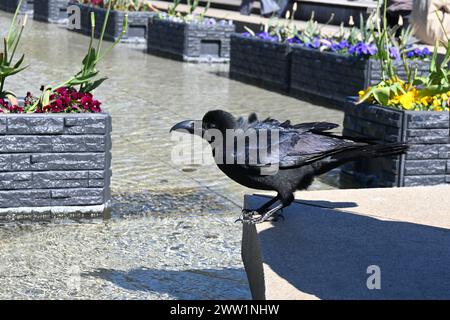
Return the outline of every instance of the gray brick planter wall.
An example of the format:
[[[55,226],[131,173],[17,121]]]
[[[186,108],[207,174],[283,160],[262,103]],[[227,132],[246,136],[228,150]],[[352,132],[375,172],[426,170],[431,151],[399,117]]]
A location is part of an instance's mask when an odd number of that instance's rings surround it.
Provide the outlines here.
[[[127,31],[122,40],[122,42],[130,42],[145,43],[147,34],[148,18],[155,14],[152,12],[128,12],[128,26]],[[75,4],[80,7],[81,15],[81,30],[73,30],[87,35],[91,35],[91,25],[90,12],[94,12],[96,24],[95,29],[95,36],[99,38],[107,10],[97,7],[90,6],[82,4]],[[122,29],[125,13],[126,12],[111,10],[107,25],[105,32],[104,39],[110,41],[114,41],[119,37]]]
[[[16,9],[19,2],[19,0],[0,0],[0,10],[2,10],[8,12],[15,12]],[[33,1],[35,0],[23,0],[22,5],[20,9],[20,12],[32,12],[33,10]]]
[[[372,160],[364,159],[347,164],[342,168],[341,179],[344,184],[356,184],[365,187],[399,187],[444,184],[450,184],[450,121],[448,112],[404,111],[378,106],[366,104],[355,106],[353,102],[348,102],[345,107],[344,129],[342,134],[354,137],[365,137],[390,142],[406,142],[411,146],[406,155],[402,156],[373,159]]]
[[[0,219],[8,214],[24,214],[43,211],[45,212],[74,214],[81,211],[98,214],[107,209],[110,201],[111,151],[111,118],[107,113],[98,114],[64,114],[0,115]]]
[[[147,44],[148,53],[154,54],[159,56],[166,57],[189,62],[216,62],[220,63],[229,61],[230,53],[230,36],[234,31],[235,25],[220,25],[188,24],[161,19],[154,17],[149,20]]]
[[[244,82],[254,84],[265,88],[271,90],[287,92],[290,86],[290,46],[280,43],[267,41],[254,37],[247,37],[237,33],[232,35],[231,40],[230,78]]]
[[[291,93],[295,96],[301,97],[304,95],[319,99],[324,98],[329,100],[335,102],[337,107],[342,107],[347,97],[357,95],[358,91],[378,83],[381,79],[380,62],[374,59],[368,59],[346,56],[330,52],[320,52],[319,50],[307,48],[297,45],[292,45],[291,86]],[[423,75],[427,73],[429,68],[429,61],[415,60],[410,60],[410,66],[418,68],[418,75]],[[397,62],[400,77],[405,78],[406,77],[400,62]]]
[[[63,23],[67,22],[68,16],[67,12],[67,8],[69,5],[69,0],[34,0],[34,8],[33,19],[39,21],[55,23]]]

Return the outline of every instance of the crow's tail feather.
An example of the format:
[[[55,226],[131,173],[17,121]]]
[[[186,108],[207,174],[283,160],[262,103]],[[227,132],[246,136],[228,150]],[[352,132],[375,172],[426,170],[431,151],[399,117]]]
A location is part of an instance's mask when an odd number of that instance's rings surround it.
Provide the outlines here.
[[[322,174],[327,172],[347,162],[353,161],[359,158],[372,158],[385,157],[399,155],[403,154],[407,151],[409,146],[405,143],[390,143],[386,144],[371,144],[363,146],[359,146],[354,148],[350,148],[344,151],[340,152],[329,158],[319,161],[314,164],[316,174]]]
[[[408,144],[404,143],[390,143],[386,144],[382,144],[370,145],[364,147],[359,150],[360,156],[366,158],[370,158],[390,156],[399,155],[405,153],[408,149]]]

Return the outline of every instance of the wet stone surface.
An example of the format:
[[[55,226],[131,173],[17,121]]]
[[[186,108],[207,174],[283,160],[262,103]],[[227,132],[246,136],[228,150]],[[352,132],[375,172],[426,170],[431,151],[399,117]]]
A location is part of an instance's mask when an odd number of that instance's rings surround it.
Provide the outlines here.
[[[261,117],[275,116],[281,120],[290,119],[294,121],[330,121],[342,124],[343,113],[311,104],[227,79],[228,67],[224,65],[217,66],[186,64],[145,54],[145,47],[119,44],[99,67],[101,72],[110,78],[94,95],[103,102],[102,108],[112,115],[113,123],[112,189],[113,203],[110,219],[64,219],[36,222],[7,222],[0,224],[0,298],[34,299],[57,299],[250,299],[250,294],[240,256],[241,226],[233,222],[239,215],[244,193],[254,192],[230,181],[213,165],[178,165],[171,162],[173,142],[168,132],[173,123],[186,119],[200,119],[207,110],[221,108],[243,116],[255,110]],[[88,43],[88,37],[67,31],[62,27],[29,20],[21,48],[26,54],[25,63],[30,65],[27,71],[8,79],[7,88],[23,96],[27,91],[38,92],[41,84],[55,84],[63,81],[78,69]],[[12,16],[0,11],[0,30],[5,30]],[[311,189],[331,188],[328,184],[316,181]],[[337,176],[331,173],[321,181],[332,181]]]

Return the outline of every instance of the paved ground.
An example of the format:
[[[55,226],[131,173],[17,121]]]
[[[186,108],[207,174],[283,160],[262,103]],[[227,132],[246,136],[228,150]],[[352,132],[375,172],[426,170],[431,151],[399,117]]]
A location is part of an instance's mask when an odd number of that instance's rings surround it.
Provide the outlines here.
[[[144,53],[143,47],[119,45],[100,66],[101,73],[110,77],[96,95],[113,118],[113,177],[112,184],[114,203],[112,218],[107,220],[97,219],[81,221],[53,221],[38,223],[9,223],[0,226],[0,298],[91,298],[174,299],[179,298],[230,299],[251,298],[240,256],[241,226],[233,222],[239,214],[243,196],[248,190],[229,181],[213,165],[205,166],[176,165],[171,162],[172,143],[168,130],[175,122],[185,119],[200,118],[208,109],[223,108],[238,114],[247,114],[256,110],[263,118],[271,115],[296,121],[312,121],[316,120],[342,122],[342,113],[313,105],[227,79],[227,66],[208,66],[185,64],[151,56]],[[7,87],[21,95],[28,91],[38,92],[40,84],[59,83],[77,70],[89,39],[56,26],[31,21],[25,32],[23,47],[29,69],[7,81]],[[0,30],[4,31],[11,16],[0,11]],[[318,181],[312,189],[326,189],[331,187]]]
[[[271,299],[450,299],[450,222],[449,218],[450,198],[441,196],[450,192],[450,186],[345,190],[300,192],[295,196],[299,200],[284,211],[285,221],[250,226],[246,225],[243,237],[243,250],[246,263],[252,277],[252,291],[256,297]],[[253,207],[268,200],[264,197],[247,197],[247,206]]]

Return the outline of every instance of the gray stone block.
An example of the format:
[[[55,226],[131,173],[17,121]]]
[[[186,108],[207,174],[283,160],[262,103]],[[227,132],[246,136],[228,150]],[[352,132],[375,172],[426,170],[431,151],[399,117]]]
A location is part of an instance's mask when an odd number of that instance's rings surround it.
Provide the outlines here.
[[[287,44],[283,44],[264,40],[253,37],[247,37],[240,34],[232,34],[231,39],[230,64],[230,78],[241,81],[254,84],[265,88],[271,90],[287,92],[290,86],[291,67],[290,60],[290,48]],[[309,85],[314,81],[309,78]]]
[[[405,162],[405,175],[425,175],[442,174],[446,174],[446,159],[438,160],[431,159],[429,160],[410,160]]]
[[[69,0],[34,0],[33,8],[34,7],[33,19],[39,21],[55,23],[65,23],[68,19],[67,8],[69,4]]]
[[[290,87],[291,92],[303,92],[321,98],[326,98],[336,102],[336,106],[343,107],[344,103],[348,96],[355,96],[361,90],[375,83],[379,83],[381,79],[380,66],[378,61],[374,59],[369,59],[350,56],[346,56],[331,52],[322,52],[318,50],[304,47],[299,45],[292,45],[292,49]],[[411,60],[410,65],[418,68],[418,75],[425,75],[428,71],[429,61]],[[320,87],[311,87],[306,85],[311,79],[317,77],[320,81]],[[399,71],[403,66],[398,62],[393,62]],[[400,77],[405,79],[405,77],[400,71]],[[304,66],[309,66],[309,69],[303,69]],[[298,70],[303,70],[303,72],[298,72]]]
[[[128,27],[126,33],[122,38],[121,42],[130,42],[145,43],[147,35],[147,24],[149,17],[153,16],[154,12],[128,12]],[[91,24],[90,13],[94,11],[96,22],[94,33],[95,37],[100,37],[101,31],[106,15],[107,10],[101,8],[78,3],[79,4],[74,4],[80,7],[81,19],[81,29],[76,31],[87,35],[91,35]],[[104,39],[108,41],[114,41],[118,39],[121,33],[125,15],[125,11],[121,11],[111,10],[105,30]]]
[[[81,118],[79,117],[66,117],[64,124],[64,134],[105,134],[106,130],[106,119],[102,117],[98,117],[94,116]]]
[[[96,206],[101,205],[106,209],[111,198],[110,189],[111,163],[111,118],[106,114],[58,114],[24,115],[7,114],[0,116],[0,123],[4,128],[0,127],[0,207],[7,211],[12,207],[16,213],[20,208],[33,207]]]
[[[0,10],[5,10],[3,11],[14,13],[19,3],[19,0],[1,0],[0,3]],[[33,10],[33,0],[23,0],[20,10],[21,13],[26,12],[32,12]]]
[[[31,115],[29,116],[25,115],[15,117],[7,117],[7,134],[20,134],[24,135],[29,134],[62,134],[64,126],[63,118],[61,117],[46,116],[38,115],[39,116]]]
[[[6,134],[7,130],[6,117],[0,117],[0,134]]]
[[[67,135],[51,136],[36,136],[28,135],[24,136],[16,135],[8,135],[4,136],[0,136],[0,153],[23,153],[46,152],[105,152],[105,137],[101,135],[87,135],[71,136]]]
[[[161,19],[156,16],[149,17],[148,26],[147,49],[148,53],[189,62],[228,62],[230,55],[230,35],[235,30],[235,25],[223,25],[189,24]]]
[[[362,137],[389,142],[397,141],[409,143],[409,149],[405,156],[392,157],[381,159],[361,159],[346,165],[341,176],[343,180],[348,181],[351,176],[358,185],[376,187],[393,185],[400,187],[404,186],[433,185],[443,183],[449,183],[445,175],[449,173],[450,145],[450,135],[449,131],[450,125],[448,112],[401,111],[373,105],[365,104],[358,106],[349,101],[345,107],[344,134],[355,137]],[[392,168],[394,177],[389,177],[384,174],[388,168]],[[397,166],[394,161],[400,162]]]

